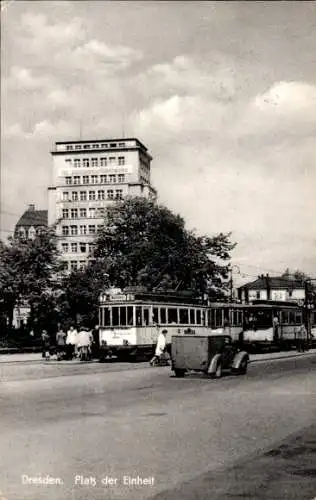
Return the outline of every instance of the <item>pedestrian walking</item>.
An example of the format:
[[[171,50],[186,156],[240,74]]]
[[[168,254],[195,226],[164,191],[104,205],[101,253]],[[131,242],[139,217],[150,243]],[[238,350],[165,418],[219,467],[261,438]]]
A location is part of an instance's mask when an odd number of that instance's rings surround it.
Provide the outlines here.
[[[150,360],[150,365],[152,366],[156,363],[160,361],[165,351],[166,347],[166,336],[168,332],[166,329],[163,329],[161,333],[158,336],[156,347],[155,354],[151,361]]]

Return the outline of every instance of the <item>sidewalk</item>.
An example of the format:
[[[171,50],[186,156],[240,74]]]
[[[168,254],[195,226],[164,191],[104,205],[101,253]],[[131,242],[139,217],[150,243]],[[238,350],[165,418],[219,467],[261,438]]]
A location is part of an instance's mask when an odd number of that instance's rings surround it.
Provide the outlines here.
[[[315,500],[316,487],[314,461],[316,449],[316,425],[303,429],[299,432],[290,436],[279,443],[256,454],[239,460],[230,467],[223,467],[205,473],[179,484],[175,487],[157,494],[150,499],[154,500],[205,500],[225,500],[229,499],[234,500],[242,499],[259,500],[285,499],[290,500]]]
[[[40,353],[23,353],[5,354],[1,354],[0,352],[0,363],[5,363],[26,362],[42,362],[46,361],[42,359],[42,354]]]
[[[303,356],[309,354],[316,354],[316,349],[311,349],[303,353],[294,350],[285,352],[277,352],[261,354],[250,354],[250,363],[271,360],[275,360],[279,359],[297,357]],[[0,354],[0,363],[18,363],[22,362],[27,363],[48,363],[41,357],[41,353],[21,353],[19,354]],[[77,359],[70,361],[63,361],[57,362],[56,358],[52,357],[50,362],[67,364],[82,363]],[[98,360],[94,360],[91,362],[98,362]]]
[[[251,363],[255,362],[271,360],[274,360],[286,358],[298,357],[303,356],[309,354],[316,354],[316,349],[310,349],[310,350],[303,352],[299,352],[294,350],[290,351],[276,352],[260,354],[250,354],[250,361]]]

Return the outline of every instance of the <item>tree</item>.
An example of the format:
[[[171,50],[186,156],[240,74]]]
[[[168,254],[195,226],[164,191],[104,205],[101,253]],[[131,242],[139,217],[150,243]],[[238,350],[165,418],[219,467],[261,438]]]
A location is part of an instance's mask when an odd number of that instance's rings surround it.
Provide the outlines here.
[[[228,276],[228,262],[230,258],[230,251],[236,246],[230,240],[230,234],[220,234],[212,237],[208,236],[197,236],[194,231],[186,230],[183,218],[173,213],[165,207],[143,198],[126,198],[123,202],[118,202],[109,210],[103,226],[95,242],[94,257],[108,275],[112,285],[122,288],[127,286],[140,285],[150,290],[191,290],[198,295],[214,292],[215,296],[225,289]]]
[[[93,261],[88,263],[87,267],[73,272],[69,275],[64,277],[62,284],[63,294],[58,302],[59,320],[66,329],[72,323],[83,323],[91,327],[95,326],[98,322],[98,305],[100,293],[104,288],[109,286],[108,278],[104,271],[102,263],[97,261]]]
[[[25,300],[30,308],[30,326],[36,328],[49,327],[54,313],[55,295],[60,286],[56,278],[62,266],[58,259],[58,255],[55,232],[54,228],[45,228],[32,239],[27,239],[20,236],[11,237],[6,245],[1,241],[0,250],[0,294],[3,301],[2,308],[9,321],[11,327],[14,307]]]
[[[281,276],[290,280],[294,280],[304,282],[307,280],[311,279],[309,275],[302,271],[297,269],[298,270],[291,270],[288,268],[286,268],[286,269]]]

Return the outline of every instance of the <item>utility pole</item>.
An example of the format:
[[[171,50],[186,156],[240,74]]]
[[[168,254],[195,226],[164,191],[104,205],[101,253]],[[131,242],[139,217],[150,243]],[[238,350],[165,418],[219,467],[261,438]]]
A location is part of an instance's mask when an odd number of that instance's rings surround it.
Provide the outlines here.
[[[230,302],[233,302],[233,272],[235,268],[238,274],[240,274],[240,270],[239,266],[235,265],[231,265],[233,266],[229,266],[230,279],[229,283],[230,287]]]
[[[315,305],[315,298],[316,296],[314,287],[316,284],[316,283],[316,278],[309,278],[304,280],[304,302],[305,322],[308,335],[309,338],[311,334],[312,322],[312,316],[314,309]],[[311,282],[315,282],[314,286]]]
[[[272,299],[271,298],[271,294],[270,279],[269,274],[266,274],[265,278],[266,282],[267,299],[268,300]]]

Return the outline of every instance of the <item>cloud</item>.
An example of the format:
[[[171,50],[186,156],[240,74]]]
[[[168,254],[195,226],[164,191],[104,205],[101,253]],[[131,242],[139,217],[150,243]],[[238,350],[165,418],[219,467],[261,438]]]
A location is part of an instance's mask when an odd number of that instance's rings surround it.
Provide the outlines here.
[[[283,82],[275,82],[266,92],[256,95],[245,109],[238,126],[237,134],[242,135],[269,135],[272,137],[291,136],[291,140],[313,133],[314,135],[316,128],[316,86],[305,82]]]
[[[55,122],[45,119],[35,123],[30,131],[25,130],[20,123],[16,123],[9,125],[5,131],[5,134],[8,139],[12,139],[16,138],[23,139],[42,139],[46,140],[49,139],[54,140],[58,137],[64,137],[70,136],[76,132],[77,126],[74,122],[70,122],[65,120],[59,120]]]
[[[41,89],[45,87],[49,88],[54,86],[55,84],[53,77],[50,77],[46,75],[35,75],[31,69],[24,67],[17,66],[13,66],[11,69],[10,75],[6,84],[10,87],[24,91],[35,90]]]
[[[47,96],[48,106],[51,105],[65,107],[75,106],[79,103],[77,99],[74,95],[71,89],[65,90],[59,88],[55,88],[49,92]]]
[[[95,38],[89,38],[83,19],[76,17],[67,22],[49,23],[46,15],[29,13],[23,15],[19,36],[23,51],[28,54],[39,57],[40,64],[57,71],[62,75],[67,73],[69,78],[78,79],[79,75],[71,75],[71,71],[79,70],[88,76],[91,82],[91,73],[93,70],[94,78],[101,73],[125,69],[142,59],[142,52],[127,46],[110,44]]]
[[[15,123],[13,124],[8,126],[4,128],[4,136],[9,139],[10,138],[20,138],[26,135],[20,123]]]
[[[121,46],[122,45],[111,46],[95,39],[92,39],[83,45],[75,49],[73,55],[79,60],[83,60],[85,62],[87,58],[92,58],[100,63],[110,65],[119,68],[125,68],[134,63],[132,62],[139,61],[142,57],[142,53],[129,47]]]
[[[147,108],[142,109],[138,112],[134,114],[133,121],[134,123],[133,128],[141,135],[149,135],[166,140],[177,141],[182,140],[185,142],[191,140],[200,142],[205,140],[211,132],[217,134],[227,116],[229,116],[225,106],[220,102],[208,99],[199,95],[186,96],[174,95],[164,100],[156,100]]]
[[[283,81],[275,83],[266,93],[256,96],[253,104],[261,111],[267,113],[275,112],[280,113],[297,113],[302,114],[311,111],[315,117],[316,103],[316,86],[303,82],[296,82],[294,81],[288,82]]]
[[[80,40],[84,40],[86,36],[86,30],[84,29],[82,19],[76,17],[67,22],[59,22],[52,24],[48,24],[47,17],[43,14],[25,13],[21,19],[21,28],[23,31],[23,35],[27,37],[30,45],[26,49],[37,52],[50,46],[52,48],[63,45],[77,45]]]
[[[140,89],[144,94],[148,93],[148,89],[152,89],[154,93],[161,96],[173,94],[186,95],[204,95],[215,100],[224,101],[232,99],[238,89],[237,74],[234,69],[234,64],[228,61],[228,57],[215,53],[211,61],[208,62],[195,60],[187,55],[178,55],[170,62],[166,63],[156,64],[149,68],[142,74],[137,77],[137,83]]]

